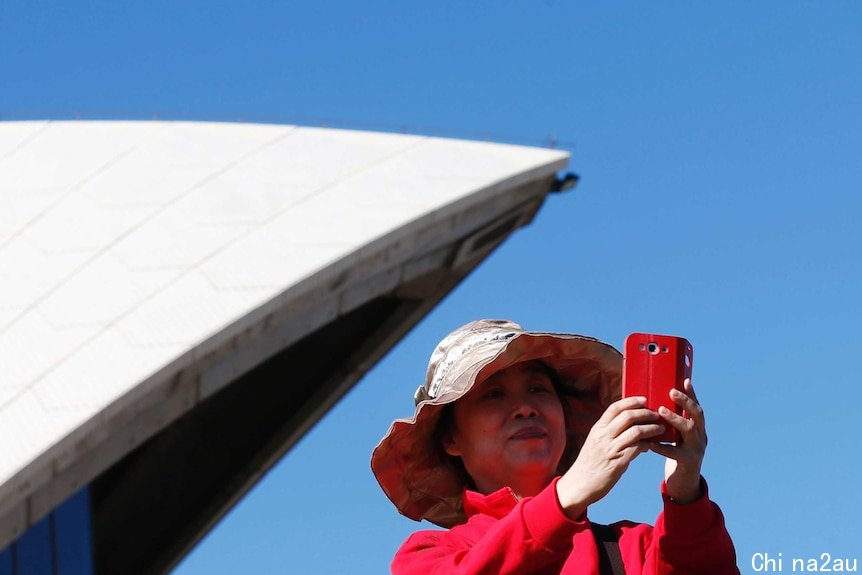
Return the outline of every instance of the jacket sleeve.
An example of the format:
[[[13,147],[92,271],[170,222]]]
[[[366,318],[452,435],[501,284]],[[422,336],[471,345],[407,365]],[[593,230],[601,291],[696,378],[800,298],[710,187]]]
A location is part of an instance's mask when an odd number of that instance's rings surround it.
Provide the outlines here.
[[[528,574],[542,569],[553,562],[562,562],[572,549],[572,539],[575,533],[590,529],[587,521],[571,521],[563,512],[556,495],[556,479],[537,496],[519,501],[513,510],[499,520],[484,516],[476,517],[470,523],[445,531],[420,531],[409,537],[396,554],[392,564],[392,573],[396,575],[417,574],[459,574],[498,573],[502,575]]]
[[[682,505],[673,502],[667,493],[665,483],[662,484],[663,510],[658,517],[646,552],[643,575],[679,575],[696,573],[700,575],[739,575],[734,546],[726,529],[723,515],[718,506],[709,499],[706,482],[701,480],[704,495],[697,501]]]

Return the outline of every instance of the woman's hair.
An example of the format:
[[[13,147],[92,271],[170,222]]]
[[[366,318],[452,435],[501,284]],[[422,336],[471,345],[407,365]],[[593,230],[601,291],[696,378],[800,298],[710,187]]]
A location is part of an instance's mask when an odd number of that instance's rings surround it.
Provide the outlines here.
[[[436,452],[436,457],[458,477],[463,480],[464,485],[468,488],[475,488],[472,478],[468,474],[461,458],[447,453],[444,446],[449,440],[454,429],[454,408],[455,402],[443,405],[433,435],[433,442]]]

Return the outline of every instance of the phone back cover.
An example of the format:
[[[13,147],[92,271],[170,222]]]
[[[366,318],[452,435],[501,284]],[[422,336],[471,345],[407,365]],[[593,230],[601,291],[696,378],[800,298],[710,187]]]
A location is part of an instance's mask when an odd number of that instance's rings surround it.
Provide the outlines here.
[[[682,411],[669,397],[669,391],[674,387],[682,391],[684,379],[692,377],[693,348],[685,338],[658,334],[632,333],[626,338],[625,345],[623,372],[623,397],[642,395],[647,397],[647,407],[657,412],[661,405],[682,416]],[[674,442],[679,440],[678,432],[667,424],[667,431],[652,441]],[[654,352],[649,351],[652,343],[655,347]]]

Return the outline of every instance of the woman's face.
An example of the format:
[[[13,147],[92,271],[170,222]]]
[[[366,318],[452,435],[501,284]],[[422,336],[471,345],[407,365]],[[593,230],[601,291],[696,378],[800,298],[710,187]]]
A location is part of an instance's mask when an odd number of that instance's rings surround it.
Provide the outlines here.
[[[528,484],[547,485],[553,477],[565,447],[566,435],[563,409],[547,371],[539,362],[523,362],[499,371],[476,386],[466,395],[454,403],[452,431],[444,440],[444,447],[447,453],[461,458],[466,469],[480,492],[489,493],[505,486],[513,487]]]

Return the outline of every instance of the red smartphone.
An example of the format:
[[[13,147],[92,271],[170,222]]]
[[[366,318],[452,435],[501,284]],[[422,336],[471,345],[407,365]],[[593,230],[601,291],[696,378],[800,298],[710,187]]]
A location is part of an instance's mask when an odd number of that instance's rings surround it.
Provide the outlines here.
[[[669,395],[670,390],[674,388],[684,391],[683,380],[691,377],[693,361],[693,347],[685,338],[665,335],[638,333],[632,333],[625,340],[624,351],[622,396],[627,397],[644,395],[647,399],[646,407],[657,412],[660,406],[664,406],[673,412],[683,416],[683,410],[672,401]],[[678,442],[680,438],[676,429],[665,423],[666,429],[663,434],[652,439],[657,442]]]

